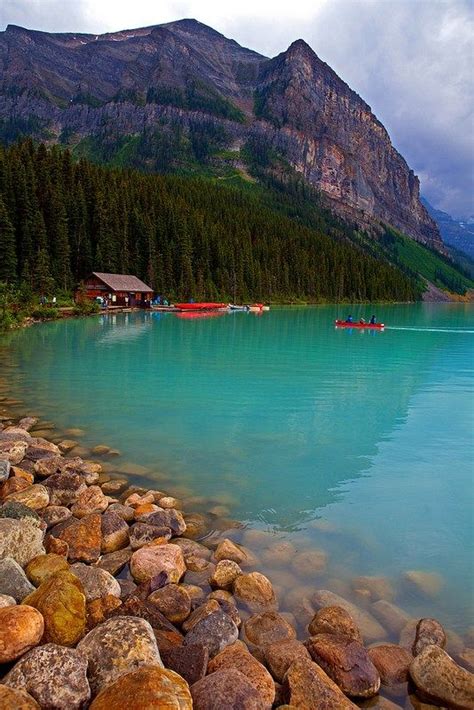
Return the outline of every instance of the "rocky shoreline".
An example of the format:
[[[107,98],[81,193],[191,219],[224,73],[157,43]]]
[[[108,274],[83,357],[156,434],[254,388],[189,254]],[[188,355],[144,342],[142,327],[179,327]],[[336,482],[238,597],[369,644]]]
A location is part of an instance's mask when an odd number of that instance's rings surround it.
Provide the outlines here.
[[[474,708],[474,639],[457,637],[453,643],[448,632],[435,619],[412,619],[393,603],[381,577],[358,578],[360,597],[375,599],[367,609],[325,589],[310,589],[306,598],[296,586],[291,613],[281,610],[277,584],[259,571],[259,562],[252,550],[224,536],[205,536],[203,515],[182,509],[181,501],[163,491],[132,485],[126,478],[106,471],[105,465],[74,454],[74,442],[64,440],[54,443],[34,417],[18,418],[9,413],[0,417],[0,463],[0,709],[105,709],[194,708],[198,710],[296,708],[303,710],[343,710],[360,707],[387,710],[446,708]],[[315,569],[323,562],[320,550],[304,552],[306,564]],[[267,557],[293,553],[279,541],[267,549]],[[97,457],[108,447],[95,447]],[[396,635],[398,643],[386,642]]]

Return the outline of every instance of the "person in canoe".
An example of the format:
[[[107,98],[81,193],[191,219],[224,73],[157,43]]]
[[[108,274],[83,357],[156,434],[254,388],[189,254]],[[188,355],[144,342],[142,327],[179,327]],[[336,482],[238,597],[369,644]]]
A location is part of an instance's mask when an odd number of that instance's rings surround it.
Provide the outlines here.
[[[351,323],[353,322],[353,318],[351,314],[349,314],[346,319],[346,323]]]
[[[375,325],[377,321],[376,320],[376,316],[374,315],[372,315],[370,320],[370,324],[373,325]]]
[[[366,322],[364,318],[361,318],[359,322],[360,324],[365,325]]]

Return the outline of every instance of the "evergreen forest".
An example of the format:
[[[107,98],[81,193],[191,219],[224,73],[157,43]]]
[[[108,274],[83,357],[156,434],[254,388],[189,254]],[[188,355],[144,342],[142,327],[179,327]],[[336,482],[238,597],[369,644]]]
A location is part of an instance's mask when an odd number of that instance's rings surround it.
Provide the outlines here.
[[[298,201],[288,192],[284,200],[262,198],[260,191],[243,190],[201,177],[144,174],[135,170],[97,165],[85,159],[75,160],[68,150],[38,144],[29,139],[0,149],[0,280],[26,287],[35,293],[71,292],[93,271],[135,274],[168,299],[213,299],[242,302],[260,299],[267,301],[411,301],[419,299],[423,290],[419,280],[402,265],[372,254],[354,240],[354,229],[321,209],[315,217],[299,219],[290,210]]]

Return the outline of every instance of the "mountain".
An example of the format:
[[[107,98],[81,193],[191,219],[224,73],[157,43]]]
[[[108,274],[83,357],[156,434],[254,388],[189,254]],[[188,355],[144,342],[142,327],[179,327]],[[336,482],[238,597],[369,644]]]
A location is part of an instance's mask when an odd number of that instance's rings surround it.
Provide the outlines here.
[[[384,222],[440,252],[444,249],[438,228],[419,199],[419,181],[400,154],[393,147],[387,132],[368,106],[302,39],[293,43],[286,52],[270,59],[243,47],[195,20],[183,20],[162,25],[99,35],[66,33],[56,34],[34,31],[11,25],[0,36],[0,139],[8,143],[23,135],[71,147],[76,155],[150,171],[216,175],[222,179],[252,180],[263,177],[288,183],[301,180],[319,193],[323,202],[344,219],[376,234]]]
[[[470,218],[463,220],[456,220],[447,213],[435,208],[422,196],[421,200],[431,217],[436,221],[443,239],[446,244],[453,247],[457,250],[465,253],[472,259],[474,259],[474,219]]]

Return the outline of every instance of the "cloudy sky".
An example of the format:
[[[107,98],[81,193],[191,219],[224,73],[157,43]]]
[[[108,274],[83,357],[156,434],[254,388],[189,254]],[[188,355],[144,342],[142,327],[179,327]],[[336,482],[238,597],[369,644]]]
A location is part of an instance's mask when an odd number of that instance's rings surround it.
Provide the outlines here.
[[[389,131],[392,141],[421,179],[423,192],[435,206],[457,216],[474,215],[473,193],[474,125],[473,116],[474,0],[225,0],[42,0],[0,0],[0,30],[10,23],[47,31],[77,31],[97,33],[160,23],[191,16],[245,45],[271,57],[282,51],[296,38],[304,38],[322,59],[331,65],[344,80],[366,100]]]

